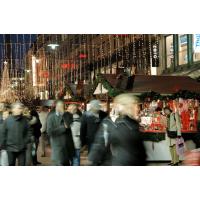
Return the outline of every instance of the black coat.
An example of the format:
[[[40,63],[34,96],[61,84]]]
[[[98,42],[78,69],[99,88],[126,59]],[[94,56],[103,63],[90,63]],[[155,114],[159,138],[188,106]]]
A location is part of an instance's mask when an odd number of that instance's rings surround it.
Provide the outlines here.
[[[0,141],[2,148],[3,148],[9,151],[15,152],[19,152],[26,149],[27,145],[30,141],[30,139],[32,135],[32,130],[29,125],[28,122],[27,118],[21,115],[19,116],[10,116],[4,121],[3,126],[1,131],[0,129]]]
[[[107,113],[102,111],[100,111],[99,114],[99,118],[96,117],[89,112],[86,112],[82,115],[81,122],[80,134],[82,146],[87,145],[90,147],[93,142],[94,142],[95,136],[100,124],[102,121],[107,115]]]
[[[33,130],[33,134],[36,139],[39,139],[41,135],[41,130],[40,130],[42,126],[41,122],[40,121],[39,116],[37,112],[38,111],[32,110],[30,114],[31,114],[31,119],[30,120],[34,117],[35,117],[37,121],[33,124],[31,126]]]
[[[72,159],[74,155],[75,151],[72,135],[70,127],[71,122],[72,124],[72,119],[73,119],[71,114],[67,112],[62,116],[57,116],[55,112],[48,116],[47,121],[47,132],[50,137],[52,150],[52,159],[56,165],[64,165],[68,164],[69,160],[73,160]],[[70,128],[65,128],[64,123],[65,121],[66,125]]]
[[[89,156],[89,160],[90,160],[94,163],[100,162],[104,165],[105,158],[107,159],[106,163],[110,163],[110,165],[117,166],[141,166],[146,165],[146,154],[144,146],[139,130],[139,125],[137,121],[133,120],[128,117],[123,117],[125,118],[119,118],[115,121],[114,125],[110,125],[108,128],[107,144],[110,149],[112,156],[110,156],[110,161],[108,161],[108,155],[107,158],[105,152],[107,151],[109,153],[108,148],[106,151],[105,146],[106,145],[102,146],[106,142],[102,142],[102,138],[104,139],[103,137],[99,137],[99,139],[95,140],[95,143],[92,148],[91,152]],[[101,159],[98,161],[99,157]]]
[[[88,157],[89,160],[92,161],[92,165],[101,165],[105,166],[113,164],[111,163],[112,155],[110,149],[110,145],[111,144],[107,143],[109,135],[114,131],[115,131],[116,125],[109,117],[106,117],[102,122],[99,127],[98,131],[97,131],[95,139]],[[104,126],[106,125],[108,127],[106,132],[107,132],[108,135],[106,135]]]

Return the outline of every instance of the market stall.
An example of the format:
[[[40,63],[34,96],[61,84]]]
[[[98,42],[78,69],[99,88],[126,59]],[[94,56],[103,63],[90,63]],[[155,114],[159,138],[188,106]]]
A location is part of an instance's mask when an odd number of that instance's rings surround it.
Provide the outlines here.
[[[163,108],[167,106],[180,114],[182,127],[182,134],[186,142],[187,149],[193,149],[197,146],[199,146],[200,140],[197,126],[200,94],[200,83],[189,77],[173,76],[155,76],[137,75],[129,77],[125,75],[111,75],[103,74],[105,75],[100,75],[96,85],[96,93],[103,94],[101,93],[107,94],[110,98],[109,105],[112,101],[112,98],[118,94],[124,92],[131,92],[140,97],[142,102],[141,107],[141,132],[147,150],[148,160],[155,161],[165,161],[170,160],[170,155],[165,132],[166,132],[166,119],[162,112]]]

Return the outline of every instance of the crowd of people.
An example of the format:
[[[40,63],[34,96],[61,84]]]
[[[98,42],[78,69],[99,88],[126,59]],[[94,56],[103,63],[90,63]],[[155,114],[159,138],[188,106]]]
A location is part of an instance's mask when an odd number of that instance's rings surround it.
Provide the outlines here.
[[[46,156],[46,147],[50,145],[51,153],[51,163],[55,166],[81,166],[81,152],[86,151],[88,153],[85,165],[104,166],[142,166],[146,165],[146,153],[139,127],[139,114],[140,110],[138,98],[132,94],[128,93],[124,93],[114,98],[113,107],[109,114],[101,110],[101,102],[98,100],[93,100],[89,103],[90,107],[88,111],[82,112],[76,104],[70,104],[66,109],[63,100],[56,101],[54,108],[49,111],[49,107],[40,107],[39,111],[29,108],[18,102],[8,106],[0,102],[0,140],[1,160],[7,156],[7,162],[0,162],[3,165],[8,165],[12,166],[16,165],[25,166],[37,165],[41,164],[38,160],[38,147],[40,143],[40,150],[42,158]],[[172,158],[171,165],[176,165],[179,161],[176,153],[175,142],[174,138],[181,136],[180,129],[180,120],[178,115],[173,113],[169,108],[165,108],[164,111],[168,120],[168,131],[169,145]]]

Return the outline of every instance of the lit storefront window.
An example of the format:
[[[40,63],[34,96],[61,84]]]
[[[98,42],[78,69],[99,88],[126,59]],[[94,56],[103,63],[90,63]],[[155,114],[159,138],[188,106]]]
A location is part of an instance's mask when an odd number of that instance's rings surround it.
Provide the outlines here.
[[[166,37],[166,59],[167,63],[165,64],[167,64],[167,68],[169,68],[173,65],[174,59],[174,55],[173,40],[173,35],[170,35]]]
[[[193,61],[199,61],[200,59],[200,34],[194,34],[193,37]]]
[[[179,48],[178,47],[179,54],[179,65],[187,64],[188,63],[187,50],[187,34],[180,34],[179,36],[178,34]]]

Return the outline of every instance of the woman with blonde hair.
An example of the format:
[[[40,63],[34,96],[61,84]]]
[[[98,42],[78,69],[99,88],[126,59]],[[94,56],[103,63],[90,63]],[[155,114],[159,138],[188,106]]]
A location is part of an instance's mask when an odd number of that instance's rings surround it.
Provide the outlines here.
[[[89,157],[89,163],[99,163],[102,161],[97,161],[96,158],[100,158],[99,154],[106,151],[102,151],[102,144],[109,146],[111,152],[110,165],[119,166],[141,166],[146,165],[146,155],[144,145],[140,135],[138,119],[139,119],[139,113],[140,109],[139,104],[139,98],[130,93],[125,93],[117,96],[114,100],[114,108],[117,112],[118,117],[114,121],[114,125],[107,126],[106,132],[107,137],[97,137],[100,139],[95,141],[95,144]],[[104,136],[106,134],[100,133]],[[104,142],[101,140],[104,139]]]

